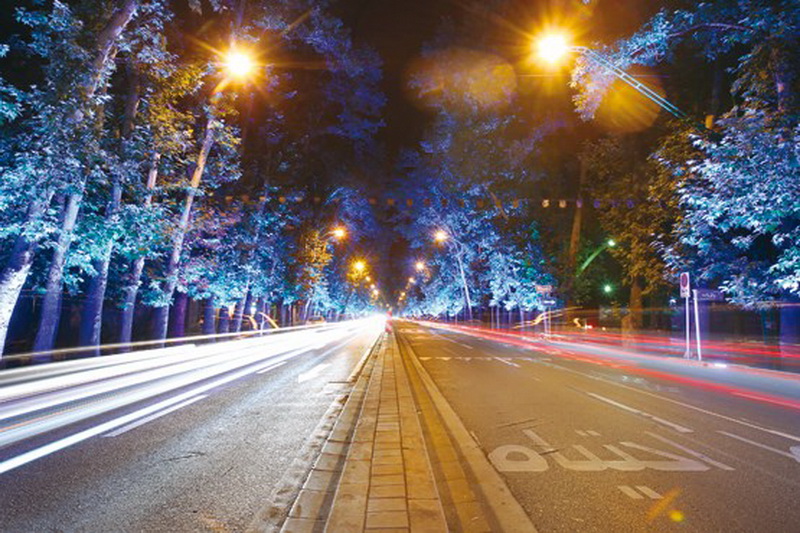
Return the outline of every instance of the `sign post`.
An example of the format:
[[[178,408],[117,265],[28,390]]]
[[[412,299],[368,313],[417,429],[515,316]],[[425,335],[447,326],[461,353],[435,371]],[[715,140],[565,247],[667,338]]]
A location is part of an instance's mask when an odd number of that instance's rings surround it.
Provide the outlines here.
[[[684,358],[692,358],[691,341],[690,337],[691,333],[690,317],[691,317],[689,300],[691,293],[690,276],[688,272],[684,272],[680,274],[680,296],[685,299],[685,349]]]
[[[696,343],[697,357],[698,361],[702,361],[701,337],[701,333],[698,306],[699,298],[697,289],[693,290],[694,307],[695,323],[696,339]]]

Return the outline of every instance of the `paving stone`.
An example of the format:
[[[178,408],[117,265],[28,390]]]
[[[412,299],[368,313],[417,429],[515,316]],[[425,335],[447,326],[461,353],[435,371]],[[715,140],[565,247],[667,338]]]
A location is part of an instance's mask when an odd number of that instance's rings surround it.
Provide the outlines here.
[[[435,499],[412,499],[408,501],[408,509],[411,529],[416,533],[444,533],[448,531],[447,526],[439,500]]]
[[[396,498],[400,497],[405,498],[406,494],[405,487],[404,485],[385,485],[383,486],[374,486],[370,487],[369,496],[371,498]]]
[[[305,482],[303,486],[304,489],[324,491],[329,490],[334,490],[335,487],[330,486],[334,475],[334,471],[312,470]]]
[[[407,512],[404,510],[402,511],[385,511],[374,513],[367,513],[366,526],[368,529],[375,528],[386,528],[409,527],[409,521]]]
[[[334,533],[343,532],[355,532],[363,530],[366,513],[367,493],[368,486],[363,483],[351,484],[340,484],[337,490],[331,511],[326,524],[326,532]]]
[[[388,485],[396,485],[405,483],[405,478],[401,468],[401,473],[389,475],[373,475],[371,479],[371,486]]]
[[[333,471],[337,471],[341,469],[340,464],[343,458],[341,455],[337,455],[322,453],[318,458],[314,466],[315,469],[320,470]]]
[[[387,475],[396,474],[403,474],[404,470],[402,461],[401,463],[389,464],[375,464],[372,468],[372,475],[375,476]]]
[[[308,518],[317,519],[324,500],[327,494],[326,492],[310,490],[301,490],[291,509],[289,516],[295,518]]]
[[[316,527],[322,523],[316,520],[301,518],[290,518],[285,521],[280,533],[312,533]]]
[[[407,506],[407,502],[405,498],[382,498],[372,499],[372,498],[368,500],[367,512],[396,511],[406,510]]]

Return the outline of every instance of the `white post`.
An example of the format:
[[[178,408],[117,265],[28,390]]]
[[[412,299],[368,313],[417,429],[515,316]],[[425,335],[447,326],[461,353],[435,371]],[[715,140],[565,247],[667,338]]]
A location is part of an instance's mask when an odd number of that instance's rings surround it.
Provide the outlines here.
[[[688,294],[685,298],[685,338],[686,336],[684,358],[692,358],[691,344],[690,335],[691,337],[690,314],[690,308],[689,297]]]
[[[697,356],[698,361],[702,361],[702,357],[701,340],[698,301],[697,291],[696,289],[692,291],[693,293],[694,303],[695,325],[696,336]]]

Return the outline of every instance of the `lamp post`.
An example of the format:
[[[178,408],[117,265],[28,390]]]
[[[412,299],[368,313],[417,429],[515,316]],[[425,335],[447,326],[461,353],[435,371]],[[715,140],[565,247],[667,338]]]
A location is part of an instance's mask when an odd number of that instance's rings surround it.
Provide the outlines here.
[[[593,252],[580,266],[576,272],[575,277],[579,277],[588,266],[606,249],[615,247],[617,243],[614,239],[609,239],[595,250]]]
[[[177,286],[177,275],[179,263],[189,225],[193,203],[199,189],[208,157],[215,140],[215,131],[220,126],[211,112],[206,120],[204,137],[195,164],[176,231],[173,236],[172,248],[168,258],[163,289],[167,301],[171,301]],[[214,91],[214,96],[220,93],[227,85],[233,81],[244,83],[248,81],[256,68],[256,63],[250,56],[243,51],[233,48],[225,55],[223,63],[225,78],[219,83]],[[166,339],[169,319],[169,305],[155,308],[154,331],[156,339],[161,340]]]
[[[441,244],[446,243],[451,246],[452,246],[459,270],[465,302],[467,306],[468,314],[468,319],[472,321],[472,306],[464,268],[462,260],[463,248],[462,250],[461,245],[456,239],[451,239],[449,233],[442,229],[434,231],[434,242]]]
[[[573,52],[578,52],[591,61],[609,71],[616,77],[679,119],[687,122],[700,132],[706,134],[714,134],[708,128],[690,119],[686,113],[654,90],[612,63],[596,51],[588,47],[572,45],[564,34],[556,33],[550,33],[542,37],[535,43],[538,57],[547,64],[554,65],[558,64],[568,55]]]

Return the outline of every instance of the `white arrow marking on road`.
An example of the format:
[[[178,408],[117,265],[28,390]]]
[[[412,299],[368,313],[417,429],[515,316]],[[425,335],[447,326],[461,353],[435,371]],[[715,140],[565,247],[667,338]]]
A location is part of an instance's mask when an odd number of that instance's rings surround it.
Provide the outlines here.
[[[799,460],[795,449],[800,448],[800,447],[789,448],[792,453],[788,453],[770,446],[751,440],[741,436],[724,431],[719,430],[716,432],[752,445],[792,459]]]
[[[792,446],[794,447],[790,447],[790,451],[794,457],[796,461],[800,462],[800,446]]]
[[[298,377],[298,383],[302,383],[311,379],[317,376],[322,370],[330,365],[326,363],[323,363],[316,366],[310,370],[304,373],[301,373]]]

